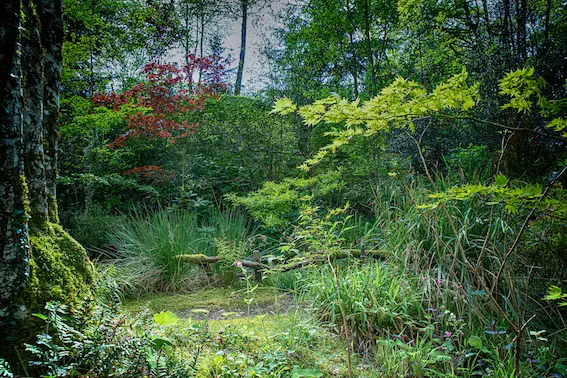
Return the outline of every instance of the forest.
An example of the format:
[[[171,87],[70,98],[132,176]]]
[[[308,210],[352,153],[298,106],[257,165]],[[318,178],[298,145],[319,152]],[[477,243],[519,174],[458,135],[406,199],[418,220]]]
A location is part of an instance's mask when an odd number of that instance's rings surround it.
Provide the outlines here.
[[[0,16],[0,377],[261,377],[265,378],[370,377],[567,377],[567,165],[567,3],[563,0],[2,0]]]

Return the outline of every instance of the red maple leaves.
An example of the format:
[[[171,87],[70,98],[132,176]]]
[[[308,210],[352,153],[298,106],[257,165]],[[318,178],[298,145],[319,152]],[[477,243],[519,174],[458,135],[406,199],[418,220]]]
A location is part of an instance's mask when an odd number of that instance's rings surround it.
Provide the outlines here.
[[[126,176],[135,176],[138,180],[148,182],[158,182],[171,181],[175,178],[175,173],[170,171],[164,170],[161,166],[151,165],[144,166],[136,167],[121,173]]]
[[[93,99],[95,105],[108,107],[118,111],[122,106],[127,104],[138,107],[150,108],[148,112],[139,111],[126,116],[127,126],[123,134],[109,144],[111,148],[124,147],[130,139],[165,139],[172,143],[177,139],[182,138],[195,132],[200,127],[198,123],[190,121],[190,114],[204,109],[206,101],[212,98],[217,98],[229,88],[222,81],[224,77],[224,68],[217,56],[198,58],[190,54],[187,64],[181,68],[176,64],[168,63],[164,64],[156,63],[150,63],[141,70],[146,79],[129,90],[119,93],[100,93],[95,95]]]
[[[150,63],[141,70],[146,79],[130,89],[120,93],[99,93],[93,96],[93,103],[98,106],[104,106],[117,111],[128,105],[134,107],[146,108],[139,111],[129,112],[125,111],[127,126],[121,135],[109,144],[109,148],[118,148],[125,147],[130,140],[165,140],[172,144],[179,139],[196,132],[200,124],[191,120],[191,115],[204,109],[206,102],[211,99],[218,99],[221,93],[228,91],[228,87],[224,82],[225,71],[222,58],[216,54],[210,57],[197,57],[189,54],[186,64],[181,67],[172,63]],[[152,165],[145,165],[123,172],[124,175],[132,175],[143,181],[155,181],[172,180],[174,176],[173,172],[165,171],[160,166]]]

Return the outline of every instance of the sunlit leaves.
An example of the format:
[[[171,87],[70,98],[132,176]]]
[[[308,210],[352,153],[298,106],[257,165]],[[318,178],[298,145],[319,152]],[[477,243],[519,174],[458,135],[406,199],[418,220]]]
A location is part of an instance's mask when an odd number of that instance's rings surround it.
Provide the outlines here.
[[[345,184],[340,178],[340,173],[335,171],[330,171],[313,177],[307,178],[288,178],[279,183],[269,181],[265,182],[260,190],[242,197],[232,194],[225,196],[232,204],[246,207],[254,218],[271,227],[288,226],[291,222],[293,216],[298,210],[301,203],[312,201],[315,198],[325,197],[331,193],[342,190]]]
[[[323,148],[311,159],[306,162],[303,169],[318,163],[330,153],[336,152],[339,147],[347,143],[356,135],[362,135],[366,136],[393,128],[400,128],[414,131],[414,121],[431,116],[437,116],[440,112],[453,110],[466,111],[471,109],[479,99],[479,85],[475,84],[471,86],[467,85],[468,75],[465,69],[437,87],[430,92],[416,82],[399,77],[390,85],[382,89],[380,94],[361,104],[358,99],[352,102],[334,95],[299,108],[298,113],[303,119],[305,124],[312,127],[322,122],[345,125],[346,129],[330,134],[336,138],[331,144]],[[289,114],[295,106],[287,99],[282,99],[277,101],[273,111],[280,114]]]
[[[173,325],[177,324],[179,320],[175,314],[170,311],[162,311],[162,312],[154,314],[154,320],[158,325],[162,326]]]
[[[567,119],[563,118],[556,118],[551,121],[546,127],[551,128],[555,130],[555,131],[562,132],[562,136],[566,138],[567,138]]]
[[[297,107],[290,98],[279,98],[275,103],[273,109],[270,113],[271,114],[276,114],[285,115],[293,113],[297,110]]]
[[[548,289],[548,294],[542,299],[549,301],[560,301],[558,306],[567,306],[567,293],[563,293],[562,289],[560,287],[553,285],[551,285]]]
[[[505,187],[508,183],[508,178],[502,174],[499,174],[495,176],[494,181],[497,186],[501,187]]]
[[[522,209],[528,209],[535,208],[544,215],[546,214],[563,217],[567,214],[567,203],[565,200],[566,192],[559,185],[550,191],[549,195],[543,198],[543,188],[539,185],[530,185],[512,186],[508,179],[504,175],[500,174],[495,177],[493,184],[489,185],[477,184],[468,184],[447,189],[443,192],[434,193],[428,196],[436,201],[432,203],[419,205],[419,208],[426,209],[433,209],[445,203],[455,201],[468,201],[477,199],[482,201],[488,206],[502,205],[506,212],[513,214],[517,214]]]
[[[539,105],[542,100],[542,90],[547,85],[545,81],[542,77],[535,77],[534,74],[535,71],[533,67],[527,67],[529,68],[519,69],[505,74],[504,78],[500,80],[499,87],[499,94],[506,95],[511,97],[510,101],[506,104],[502,106],[502,109],[515,109],[520,112],[525,112],[530,111],[533,105],[533,98],[536,97]]]

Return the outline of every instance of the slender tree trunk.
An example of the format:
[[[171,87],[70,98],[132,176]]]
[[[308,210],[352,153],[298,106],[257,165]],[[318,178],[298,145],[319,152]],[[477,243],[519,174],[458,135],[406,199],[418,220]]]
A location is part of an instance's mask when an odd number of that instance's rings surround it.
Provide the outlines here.
[[[62,48],[64,36],[62,2],[61,0],[38,0],[38,6],[39,17],[42,27],[42,44],[45,50],[44,71],[45,88],[44,93],[43,123],[45,146],[45,171],[48,205],[48,212],[49,220],[53,223],[59,223],[56,199],[57,165],[59,126],[59,102],[61,83],[62,57]]]
[[[526,31],[526,10],[525,1],[519,0],[515,0],[516,26],[516,38],[517,58],[518,62],[523,62],[525,58],[526,54],[526,43],[525,39]]]
[[[527,58],[527,26],[528,4],[527,0],[521,0],[520,11],[520,16],[518,21],[520,30],[520,36],[521,38],[519,42],[521,56],[522,60],[522,65]]]
[[[43,125],[44,77],[43,73],[44,53],[40,36],[40,23],[36,8],[29,0],[25,0],[24,7],[26,19],[24,28],[28,31],[22,41],[22,77],[25,84],[23,88],[23,119],[24,145],[24,169],[29,191],[28,197],[30,202],[30,214],[35,226],[42,227],[48,219],[48,210],[43,137],[44,139]]]
[[[482,0],[482,4],[484,16],[484,18],[486,25],[486,29],[489,36],[492,41],[492,37],[493,39],[492,31],[490,23],[490,18],[489,9],[488,7],[487,0]]]
[[[349,32],[350,47],[352,51],[352,65],[353,83],[354,95],[355,99],[358,98],[359,94],[358,85],[358,79],[357,58],[356,51],[355,49],[353,37],[353,32]]]
[[[246,48],[247,24],[248,10],[248,5],[249,0],[241,0],[242,19],[241,34],[241,44],[238,69],[235,87],[235,95],[240,95],[243,77],[244,64],[245,60]]]
[[[544,37],[544,52],[546,55],[548,47],[549,31],[550,18],[551,4],[551,0],[546,0],[545,22]]]
[[[468,2],[468,0],[462,0],[462,5],[465,15],[466,19],[466,23],[472,34],[476,37],[477,37],[476,33],[477,29],[477,25],[474,23],[471,15],[471,11]]]
[[[504,47],[504,51],[507,67],[509,70],[511,66],[510,58],[511,56],[510,52],[511,50],[510,38],[511,36],[510,30],[511,26],[510,9],[510,5],[509,0],[504,0],[503,3],[504,12],[503,19],[503,24],[502,39]]]
[[[200,22],[201,22],[200,44],[199,50],[200,48],[199,54],[200,58],[203,58],[204,52],[204,37],[205,17],[205,11],[203,8]],[[199,84],[201,84],[203,71],[202,68],[199,68],[198,83]]]
[[[186,0],[185,4],[184,15],[185,27],[184,34],[184,52],[185,62],[188,67],[189,64],[189,57],[188,57],[190,53],[190,31],[189,27],[190,23],[190,9],[189,4]]]
[[[352,55],[352,67],[353,83],[354,97],[358,98],[359,94],[358,85],[358,64],[357,60],[356,47],[354,43],[354,33],[356,30],[356,23],[353,18],[349,0],[347,0],[346,3],[347,17],[352,28],[348,33],[349,37],[349,49]]]
[[[24,308],[14,303],[13,299],[19,296],[25,286],[29,272],[29,264],[27,194],[23,165],[23,130],[22,107],[22,85],[20,65],[20,10],[21,4],[20,0],[9,0],[4,2],[0,8],[0,45],[2,49],[0,56],[0,216],[0,326],[25,316]]]
[[[92,99],[94,95],[95,90],[94,67],[94,36],[92,30],[88,30],[89,41],[90,57],[89,56],[90,72],[89,82],[90,90],[90,98]],[[95,0],[91,0],[91,17],[94,18],[96,5]]]
[[[196,57],[197,55],[199,43],[199,19],[197,15],[196,20],[196,28],[195,43],[193,55]]]
[[[364,0],[364,11],[365,33],[365,37],[367,45],[367,49],[369,70],[371,82],[370,94],[375,95],[376,93],[376,80],[374,62],[374,55],[372,47],[372,42],[370,32],[371,19],[370,4],[370,0]]]

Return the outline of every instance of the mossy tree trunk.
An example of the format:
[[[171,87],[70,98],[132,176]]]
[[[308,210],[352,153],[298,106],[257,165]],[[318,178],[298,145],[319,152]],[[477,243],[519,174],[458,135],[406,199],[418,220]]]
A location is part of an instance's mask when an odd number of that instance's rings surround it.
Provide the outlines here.
[[[63,35],[62,0],[9,0],[2,5],[0,17],[0,44],[4,51],[0,52],[0,299],[0,333],[5,333],[12,328],[5,325],[15,325],[32,310],[39,311],[47,300],[58,300],[71,304],[89,295],[93,277],[92,267],[84,249],[59,226],[55,195],[59,101]]]
[[[24,312],[22,307],[13,302],[14,297],[20,294],[24,288],[29,271],[28,231],[27,226],[27,190],[24,177],[23,141],[22,95],[22,82],[21,77],[20,54],[21,39],[20,34],[20,12],[21,2],[17,0],[8,0],[3,2],[0,11],[0,45],[2,49],[0,55],[0,200],[0,319],[11,319],[23,317]]]
[[[25,15],[23,27],[25,31],[22,40],[22,79],[25,84],[23,88],[23,112],[24,168],[29,193],[30,215],[35,227],[43,227],[48,219],[47,193],[44,154],[43,131],[43,101],[45,84],[43,72],[44,50],[41,43],[39,18],[37,13],[38,9],[30,0],[24,0],[22,7]]]
[[[44,61],[44,77],[45,83],[43,109],[43,117],[45,148],[45,168],[48,209],[48,216],[51,222],[59,223],[56,198],[57,164],[57,159],[59,128],[59,101],[61,82],[62,60],[62,47],[64,36],[62,5],[62,0],[38,0],[38,15],[43,31],[41,41],[45,52]]]

